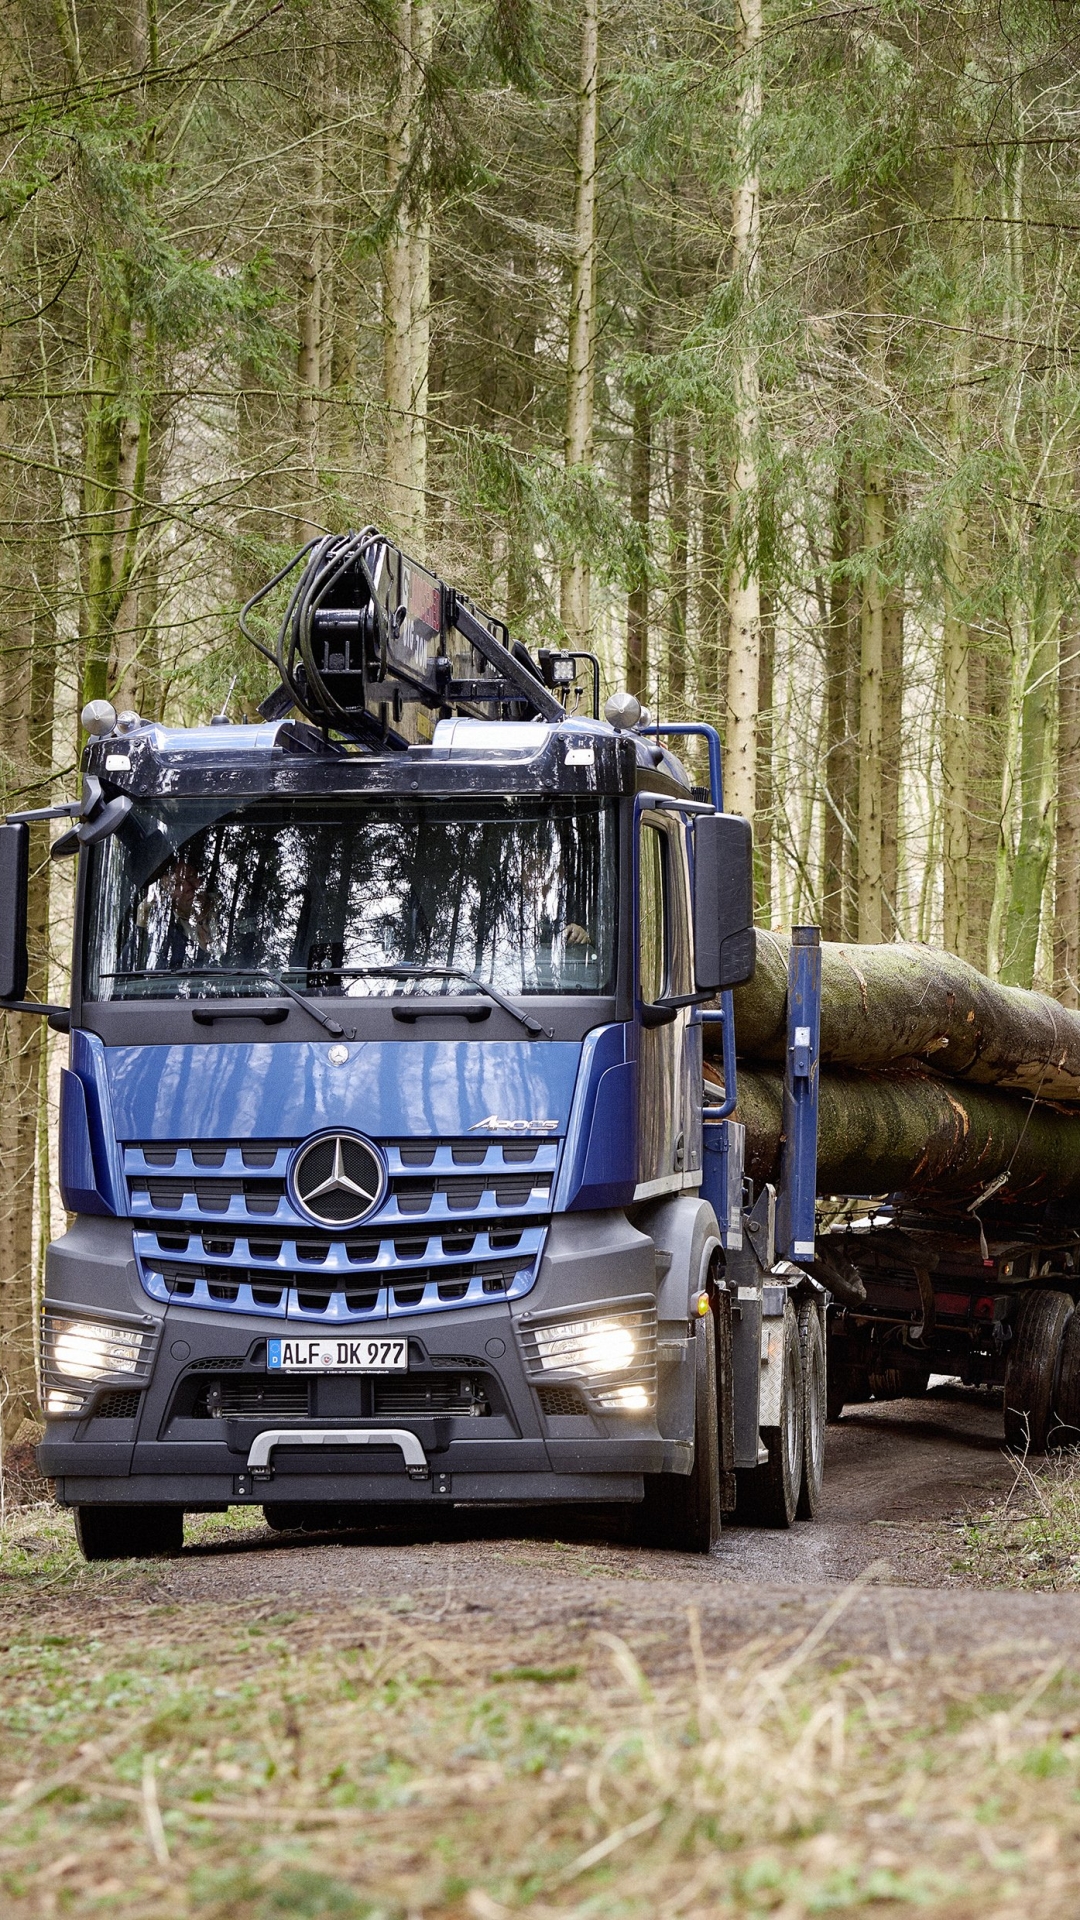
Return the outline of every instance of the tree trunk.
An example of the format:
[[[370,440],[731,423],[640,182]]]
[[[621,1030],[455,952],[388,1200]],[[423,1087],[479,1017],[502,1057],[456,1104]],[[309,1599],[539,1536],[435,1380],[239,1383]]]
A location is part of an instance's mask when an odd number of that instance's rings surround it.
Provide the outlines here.
[[[760,637],[758,703],[758,754],[755,832],[756,877],[759,913],[768,925],[772,922],[774,813],[775,800],[773,776],[775,641],[775,623],[771,593],[762,591],[760,603]]]
[[[564,459],[567,470],[585,468],[591,463],[595,361],[596,248],[597,232],[597,159],[599,116],[599,0],[582,0],[572,260],[569,312],[564,443]],[[586,559],[577,555],[563,568],[560,585],[560,618],[572,646],[585,649],[591,645],[590,583]]]
[[[1080,1017],[1041,993],[998,985],[958,958],[942,951],[901,943],[871,947],[822,944],[821,1059],[828,1064],[870,1070],[931,1064],[938,1074],[1057,1101],[1080,1102]],[[782,1061],[786,1049],[787,939],[759,931],[757,968],[753,980],[734,992],[738,1056],[757,1061]]]
[[[900,894],[900,795],[904,685],[904,583],[890,577],[885,593],[882,624],[883,667],[882,688],[882,874],[883,930],[887,939],[903,935]],[[889,537],[895,528],[896,506],[895,491],[889,493]]]
[[[1074,1009],[1080,1007],[1080,628],[1073,618],[1062,623],[1058,685],[1057,796],[1055,893],[1054,995],[1063,1005]]]
[[[942,646],[943,703],[941,740],[943,860],[943,909],[944,945],[951,951],[970,959],[969,897],[970,879],[970,759],[969,632],[966,609],[968,561],[967,508],[961,493],[968,429],[971,352],[965,288],[969,272],[973,190],[970,147],[961,146],[953,158],[954,290],[951,308],[953,322],[950,383],[946,406],[945,449],[949,495],[944,515],[944,612]]]
[[[1053,841],[1055,677],[1057,658],[1060,605],[1055,557],[1039,566],[1034,615],[1034,634],[1021,708],[1019,773],[1020,789],[1020,825],[1005,932],[1001,979],[1011,985],[1030,986],[1034,977],[1041,922],[1043,898]]]
[[[929,1078],[830,1072],[821,1074],[819,1090],[818,1190],[823,1193],[900,1194],[971,1204],[1002,1173],[1008,1180],[994,1195],[994,1205],[1030,1207],[1080,1199],[1080,1125],[1075,1118],[999,1093]],[[779,1071],[740,1070],[737,1117],[746,1127],[745,1168],[756,1185],[779,1178],[782,1140],[783,1080]]]
[[[386,150],[386,187],[394,218],[382,252],[383,316],[383,398],[386,411],[385,496],[391,528],[422,554],[425,535],[427,432],[430,332],[430,216],[425,175],[427,134],[423,110],[423,84],[431,53],[433,24],[430,0],[397,0],[393,10],[393,36],[399,50],[395,90],[389,105]]]
[[[670,603],[667,654],[667,718],[678,721],[686,718],[689,581],[688,563],[689,545],[690,445],[689,424],[684,414],[675,419],[672,430]]]
[[[701,449],[702,483],[702,532],[699,669],[699,698],[705,719],[715,726],[722,727],[727,677],[727,618],[725,568],[726,524],[726,495],[721,468],[713,442],[713,430],[705,423]]]
[[[761,69],[763,0],[735,0],[735,51],[740,80],[736,127],[736,178],[732,196],[731,279],[740,298],[739,331],[733,374],[733,420],[736,450],[730,489],[731,568],[728,591],[727,725],[725,763],[725,802],[729,810],[754,818],[756,791],[757,722],[760,611],[757,551],[758,495],[757,451],[760,403],[755,301],[760,275],[760,185],[757,152],[763,104]]]
[[[826,730],[822,892],[822,932],[830,940],[856,936],[852,874],[855,833],[855,737],[857,726],[857,687],[854,665],[853,597],[849,572],[853,548],[852,468],[846,457],[837,472],[832,509],[832,560],[825,645],[826,690],[825,725]]]
[[[863,541],[866,568],[862,607],[859,690],[858,863],[858,932],[860,942],[873,943],[883,940],[882,879],[882,742],[885,591],[881,558],[887,535],[886,482],[881,467],[875,462],[866,469],[863,510]]]
[[[628,596],[627,609],[627,689],[644,703],[648,696],[649,670],[649,607],[648,562],[651,508],[651,403],[647,387],[642,381],[634,387],[630,472],[629,506],[640,549],[640,557]]]
[[[312,88],[314,95],[307,130],[307,183],[303,225],[305,244],[297,265],[297,295],[298,345],[296,375],[296,433],[298,449],[298,494],[293,535],[300,546],[323,530],[318,507],[320,460],[320,427],[322,415],[324,309],[325,299],[324,272],[328,221],[327,214],[323,120],[327,92],[325,27],[321,5],[310,8],[309,21],[317,41]]]

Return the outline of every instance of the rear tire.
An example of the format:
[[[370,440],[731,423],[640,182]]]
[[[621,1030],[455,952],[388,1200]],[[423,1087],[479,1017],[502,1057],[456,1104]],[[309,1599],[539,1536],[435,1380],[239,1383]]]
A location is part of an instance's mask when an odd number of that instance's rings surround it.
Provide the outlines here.
[[[1060,1371],[1055,1406],[1055,1422],[1050,1429],[1049,1442],[1056,1448],[1080,1447],[1080,1315],[1075,1310],[1067,1324],[1062,1342]]]
[[[784,1315],[779,1427],[762,1428],[762,1438],[768,1452],[768,1460],[758,1468],[739,1471],[738,1519],[744,1524],[781,1529],[790,1528],[798,1510],[802,1482],[804,1446],[804,1388],[798,1322],[794,1308],[789,1298]]]
[[[816,1300],[803,1301],[797,1316],[804,1393],[802,1482],[796,1510],[797,1518],[811,1521],[817,1514],[823,1487],[827,1406],[826,1352],[821,1311]]]
[[[184,1518],[183,1509],[163,1506],[78,1506],[74,1509],[76,1538],[84,1558],[90,1562],[129,1558],[174,1557],[181,1552],[183,1545]]]
[[[644,1476],[644,1497],[632,1520],[633,1537],[640,1545],[708,1555],[719,1538],[721,1527],[720,1482],[721,1448],[715,1333],[712,1311],[694,1323],[695,1379],[694,1463],[690,1475],[662,1474]]]
[[[1025,1296],[1020,1306],[1013,1338],[1008,1352],[1004,1388],[1004,1421],[1006,1444],[1022,1452],[1044,1454],[1054,1415],[1059,1373],[1063,1357],[1063,1338],[1075,1308],[1069,1295],[1049,1289],[1036,1289]]]

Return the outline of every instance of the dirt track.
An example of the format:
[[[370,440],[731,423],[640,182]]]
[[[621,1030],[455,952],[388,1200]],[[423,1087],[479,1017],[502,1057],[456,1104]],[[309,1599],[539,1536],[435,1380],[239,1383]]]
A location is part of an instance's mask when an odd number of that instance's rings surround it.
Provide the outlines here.
[[[1080,1640],[1080,1595],[982,1590],[976,1606],[955,1561],[961,1521],[1004,1497],[1016,1475],[1002,1448],[1000,1407],[971,1394],[953,1395],[946,1388],[922,1400],[868,1405],[829,1430],[826,1503],[818,1520],[779,1534],[730,1527],[710,1559],[625,1548],[599,1516],[539,1516],[465,1512],[442,1516],[438,1535],[252,1536],[241,1543],[191,1549],[163,1572],[157,1595],[175,1602],[280,1597],[290,1604],[318,1609],[380,1598],[396,1610],[444,1619],[487,1614],[523,1625],[607,1625],[663,1641],[690,1604],[700,1611],[705,1638],[715,1646],[810,1627],[836,1604],[843,1611],[830,1635],[849,1647],[910,1655],[1008,1643],[1074,1649]],[[670,1635],[669,1658],[681,1658],[685,1632]]]

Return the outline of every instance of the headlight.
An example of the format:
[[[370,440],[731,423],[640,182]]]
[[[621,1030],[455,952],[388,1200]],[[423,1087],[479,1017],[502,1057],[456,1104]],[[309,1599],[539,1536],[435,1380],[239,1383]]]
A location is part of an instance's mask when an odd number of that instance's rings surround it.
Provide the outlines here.
[[[641,1412],[648,1411],[653,1404],[654,1396],[645,1385],[633,1385],[597,1392],[596,1398],[600,1406],[609,1411]]]
[[[637,1355],[637,1343],[630,1327],[612,1318],[581,1320],[535,1329],[537,1356],[542,1369],[576,1373],[584,1377],[607,1375],[626,1371],[633,1366]]]
[[[93,1382],[117,1374],[133,1374],[139,1371],[144,1336],[138,1330],[85,1321],[53,1321],[51,1345],[51,1369],[69,1378]]]

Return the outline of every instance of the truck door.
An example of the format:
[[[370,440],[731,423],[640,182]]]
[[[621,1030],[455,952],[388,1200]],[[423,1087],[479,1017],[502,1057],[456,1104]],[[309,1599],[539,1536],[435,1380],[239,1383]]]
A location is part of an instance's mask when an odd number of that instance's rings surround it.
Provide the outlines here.
[[[681,1185],[689,1101],[687,1032],[690,1011],[662,1003],[691,993],[687,863],[681,821],[656,811],[643,809],[639,816],[637,856],[639,1067],[639,1136],[638,1183],[659,1192]]]

